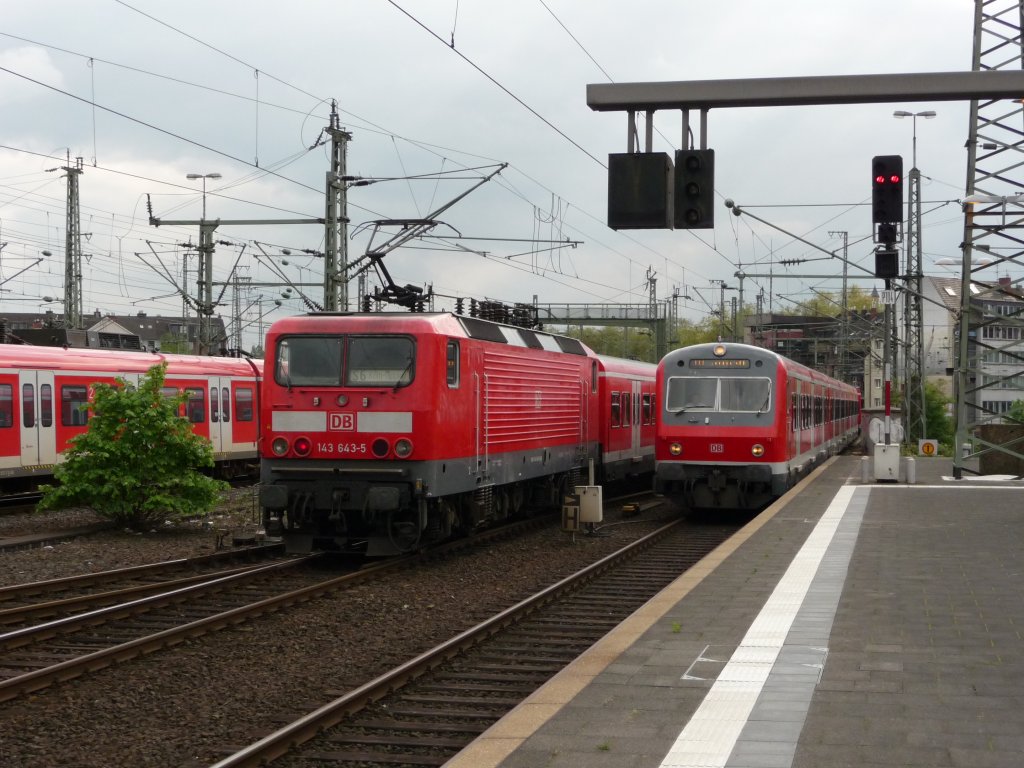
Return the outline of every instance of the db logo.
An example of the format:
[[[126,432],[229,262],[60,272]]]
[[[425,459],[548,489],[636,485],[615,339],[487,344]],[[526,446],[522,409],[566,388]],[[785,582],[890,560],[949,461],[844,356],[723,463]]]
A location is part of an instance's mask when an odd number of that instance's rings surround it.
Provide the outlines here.
[[[710,443],[709,448],[710,452],[714,454],[722,454],[725,452],[725,448],[724,444],[720,443]]]
[[[353,431],[355,428],[355,421],[354,414],[345,412],[333,412],[328,414],[328,431]]]

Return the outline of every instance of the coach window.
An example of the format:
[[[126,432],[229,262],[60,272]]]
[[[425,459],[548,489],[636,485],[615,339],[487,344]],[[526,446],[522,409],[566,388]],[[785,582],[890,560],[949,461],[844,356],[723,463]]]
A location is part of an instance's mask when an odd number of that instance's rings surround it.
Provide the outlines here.
[[[591,383],[592,393],[598,393],[598,384],[599,380],[598,369],[597,361],[592,361],[591,374]]]
[[[191,423],[201,423],[205,421],[204,398],[204,389],[196,387],[191,387],[184,389],[187,395],[186,406],[186,416]]]
[[[88,400],[88,392],[86,386],[72,385],[61,387],[61,422],[63,426],[85,426],[88,421],[88,412],[86,408]]]
[[[219,393],[217,387],[210,387],[210,404],[211,422],[215,423],[219,421]]]
[[[652,423],[652,412],[653,414],[651,394],[645,392],[642,396],[642,408],[643,414],[642,423],[647,424]]]
[[[244,422],[250,422],[254,420],[254,402],[253,389],[248,387],[240,387],[236,390],[235,397],[235,411],[237,421]]]
[[[171,387],[165,386],[161,388],[160,394],[163,400],[169,403],[175,400],[179,393],[177,387]],[[179,406],[175,411],[176,415],[181,415]]]
[[[460,375],[459,364],[459,345],[457,341],[453,340],[448,340],[446,348],[446,382],[449,388],[458,388]]]
[[[415,349],[413,339],[405,336],[354,336],[349,338],[346,352],[345,385],[350,386],[399,388],[410,385],[414,377]]]
[[[622,415],[622,427],[630,426],[631,411],[632,407],[631,398],[631,393],[623,392],[622,395],[621,411]]]
[[[611,402],[610,425],[612,427],[619,427],[621,424],[621,415],[620,392],[611,392]]]
[[[9,428],[13,427],[13,386],[10,384],[2,384],[0,387],[0,428]]]
[[[222,411],[222,421],[226,423],[230,422],[231,418],[230,398],[229,389],[225,387],[221,389]]]
[[[40,423],[43,428],[50,428],[53,424],[53,398],[52,385],[43,383],[40,387]]]
[[[23,384],[22,398],[23,426],[27,428],[31,428],[35,426],[35,410],[34,406],[35,400],[34,389],[34,385],[30,384]]]

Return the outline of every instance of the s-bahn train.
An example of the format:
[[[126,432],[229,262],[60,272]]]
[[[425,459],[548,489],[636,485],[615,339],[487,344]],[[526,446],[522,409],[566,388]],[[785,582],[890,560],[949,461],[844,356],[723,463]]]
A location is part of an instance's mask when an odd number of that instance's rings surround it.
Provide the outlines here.
[[[669,353],[658,365],[655,489],[692,509],[757,509],[782,494],[817,463],[848,446],[859,432],[861,395],[857,389],[763,348],[735,343],[709,343],[685,347]]]
[[[259,396],[262,361],[237,358],[195,356],[83,348],[45,347],[0,343],[0,493],[11,494],[35,491],[40,482],[48,482],[70,439],[86,431],[89,413],[85,406],[90,400],[94,383],[113,384],[118,377],[135,383],[150,369],[166,360],[165,391],[170,395],[184,391],[189,396],[182,410],[197,433],[211,440],[218,473],[227,477],[250,472],[257,459]]]
[[[512,516],[528,503],[559,503],[574,485],[587,483],[591,461],[601,481],[654,472],[655,365],[599,356],[575,339],[451,313],[391,313],[312,314],[277,320],[268,331],[262,421],[260,499],[268,532],[282,534],[290,551],[323,550],[383,555],[410,550]]]

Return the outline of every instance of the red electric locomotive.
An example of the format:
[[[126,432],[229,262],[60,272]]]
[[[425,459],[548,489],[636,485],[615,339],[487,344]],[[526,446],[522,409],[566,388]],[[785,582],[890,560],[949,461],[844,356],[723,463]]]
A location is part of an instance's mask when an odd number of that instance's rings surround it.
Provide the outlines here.
[[[515,514],[529,501],[559,503],[568,489],[585,481],[591,461],[602,478],[653,471],[655,365],[599,357],[575,339],[448,313],[307,314],[276,321],[267,336],[268,367],[263,390],[260,498],[268,530],[281,532],[291,552],[320,549],[381,555],[407,551]]]
[[[107,350],[0,344],[0,493],[32,492],[40,482],[48,480],[71,438],[87,430],[88,412],[84,406],[91,398],[94,383],[114,383],[118,377],[134,383],[152,367],[164,361],[169,362],[165,382],[168,393],[188,392],[188,400],[183,410],[196,432],[211,441],[219,471],[226,476],[248,472],[257,456],[258,393],[262,362],[236,358],[193,356]]]
[[[859,430],[860,395],[857,389],[763,348],[734,343],[711,343],[685,347],[671,352],[659,363],[657,397],[660,404],[657,420],[655,489],[693,509],[758,509],[787,490],[811,467],[850,444]]]

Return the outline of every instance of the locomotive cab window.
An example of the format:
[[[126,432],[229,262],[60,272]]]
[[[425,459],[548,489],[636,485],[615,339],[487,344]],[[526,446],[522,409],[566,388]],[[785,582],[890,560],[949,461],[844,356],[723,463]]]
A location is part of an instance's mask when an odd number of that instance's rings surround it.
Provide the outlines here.
[[[413,341],[410,337],[398,336],[360,337],[354,336],[348,338],[345,372],[345,384],[351,386],[404,387],[409,385],[413,380],[415,358]]]
[[[297,337],[283,339],[278,345],[274,376],[277,383],[284,386],[339,386],[341,382],[342,352],[342,339],[338,337],[310,336]]]
[[[292,336],[281,340],[278,344],[274,370],[275,381],[282,386],[312,386],[403,387],[412,383],[415,371],[415,346],[412,337],[396,336]]]
[[[459,345],[457,341],[453,340],[448,340],[446,347],[446,382],[449,388],[457,388],[459,385]]]

